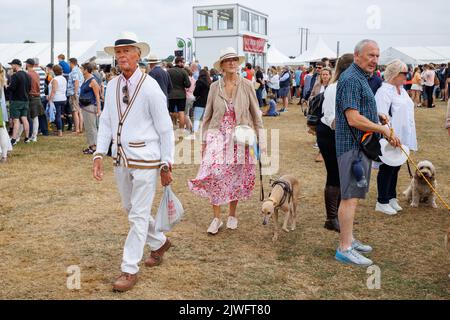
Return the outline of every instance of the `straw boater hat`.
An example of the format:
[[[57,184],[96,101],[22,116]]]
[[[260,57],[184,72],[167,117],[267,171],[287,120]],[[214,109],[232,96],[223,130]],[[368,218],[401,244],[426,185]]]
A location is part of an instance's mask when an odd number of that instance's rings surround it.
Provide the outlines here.
[[[236,58],[239,58],[239,62],[238,65],[240,65],[245,62],[245,57],[243,56],[238,56],[235,49],[231,47],[227,47],[227,48],[221,50],[221,52],[219,60],[214,63],[214,69],[220,71],[222,70],[221,66],[221,62],[226,59],[238,57]]]
[[[150,54],[148,57],[147,62],[150,64],[157,64],[161,62],[160,58],[159,60],[158,58],[155,54],[151,53]]]
[[[114,46],[109,46],[104,48],[104,51],[108,54],[113,56],[115,55],[115,51],[113,50],[117,47],[132,46],[139,48],[141,52],[141,57],[144,57],[148,55],[150,51],[150,48],[148,44],[144,42],[139,42],[136,34],[131,32],[122,32],[118,37],[116,41],[115,42]]]

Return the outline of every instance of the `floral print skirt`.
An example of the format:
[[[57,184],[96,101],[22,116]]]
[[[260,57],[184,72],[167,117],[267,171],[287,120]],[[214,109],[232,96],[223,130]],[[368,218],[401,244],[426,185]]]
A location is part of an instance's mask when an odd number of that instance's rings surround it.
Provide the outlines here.
[[[208,198],[212,205],[222,205],[233,201],[246,199],[250,198],[255,186],[255,170],[256,166],[254,157],[250,155],[249,148],[235,144],[233,141],[233,132],[236,125],[236,119],[233,104],[229,103],[228,108],[223,117],[219,130],[211,130],[207,133],[205,153],[196,178],[188,181],[188,187],[193,193],[203,197]]]

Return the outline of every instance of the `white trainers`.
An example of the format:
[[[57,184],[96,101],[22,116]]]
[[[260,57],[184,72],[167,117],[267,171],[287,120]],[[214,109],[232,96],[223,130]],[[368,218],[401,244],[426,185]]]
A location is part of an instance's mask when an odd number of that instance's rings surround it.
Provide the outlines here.
[[[217,234],[220,228],[222,227],[223,223],[219,218],[214,218],[211,223],[207,231],[209,234],[213,234],[213,235]]]
[[[369,259],[360,254],[356,249],[350,248],[346,250],[342,250],[342,252],[339,248],[336,250],[335,259],[341,262],[347,264],[352,264],[362,266],[369,266],[373,264],[372,260]]]
[[[37,135],[36,137],[32,137],[30,138],[31,142],[37,142]]]
[[[237,229],[238,223],[238,219],[236,217],[230,216],[229,215],[227,222],[227,228],[233,230]]]
[[[361,253],[367,253],[365,254],[372,252],[373,248],[369,245],[364,244],[359,241],[355,239],[353,239],[351,246],[351,248],[356,250]]]
[[[391,204],[382,204],[378,202],[376,204],[375,211],[381,212],[386,214],[389,215],[393,215],[397,214],[397,212],[394,208],[389,205]]]
[[[395,210],[397,211],[401,211],[402,209],[402,208],[399,204],[397,199],[395,198],[394,198],[389,201],[389,205]]]

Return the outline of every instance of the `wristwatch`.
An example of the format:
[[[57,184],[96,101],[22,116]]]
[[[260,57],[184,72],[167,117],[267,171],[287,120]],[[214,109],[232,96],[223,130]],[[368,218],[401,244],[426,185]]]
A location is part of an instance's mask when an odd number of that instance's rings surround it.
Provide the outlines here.
[[[170,165],[169,165],[165,163],[163,164],[162,164],[160,168],[160,172],[167,172],[171,171],[171,169]]]

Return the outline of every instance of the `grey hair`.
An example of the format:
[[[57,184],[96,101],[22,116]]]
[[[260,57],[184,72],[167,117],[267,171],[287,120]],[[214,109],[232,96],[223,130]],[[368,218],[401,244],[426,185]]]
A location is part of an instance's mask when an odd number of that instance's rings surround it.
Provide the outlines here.
[[[376,41],[369,39],[364,39],[360,41],[356,44],[354,51],[355,54],[360,54],[365,46],[368,44],[375,44],[378,48],[378,45]]]

